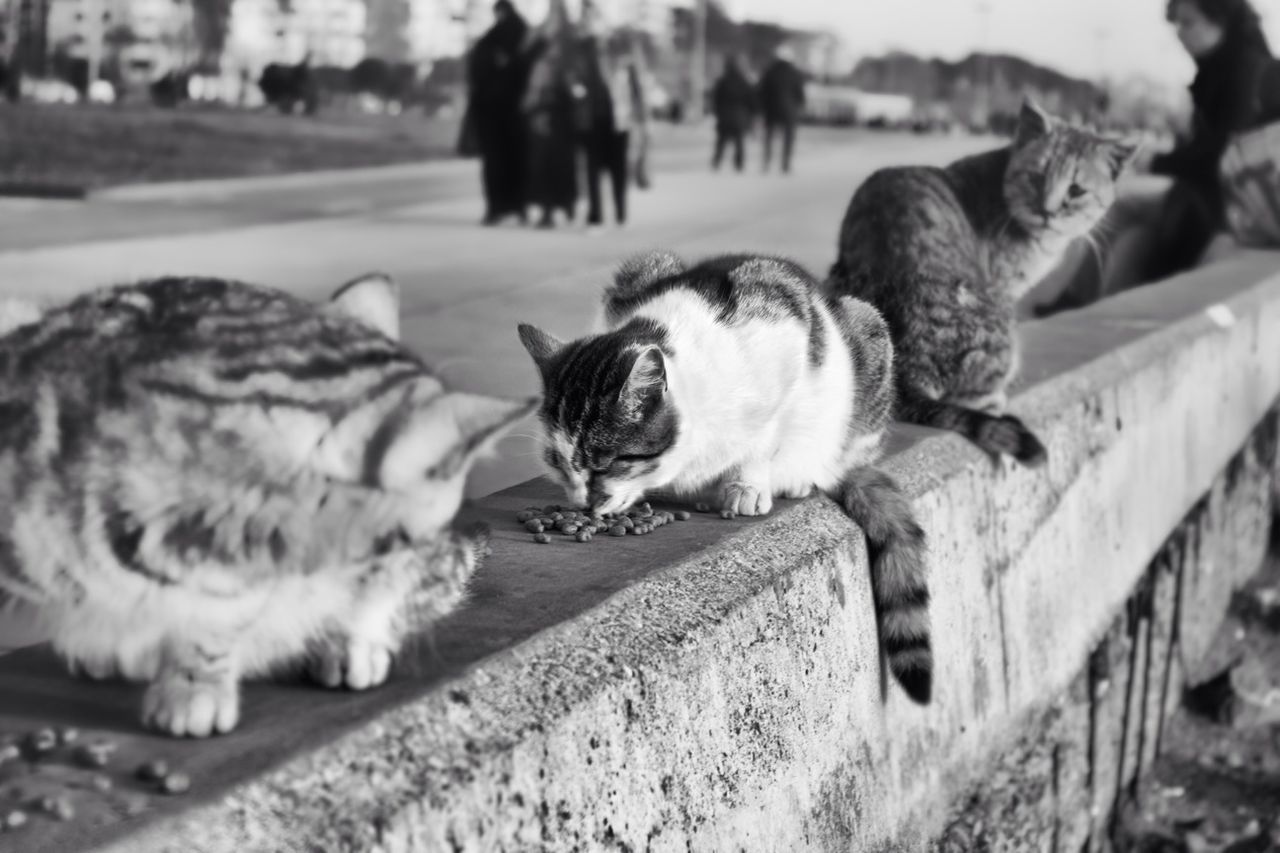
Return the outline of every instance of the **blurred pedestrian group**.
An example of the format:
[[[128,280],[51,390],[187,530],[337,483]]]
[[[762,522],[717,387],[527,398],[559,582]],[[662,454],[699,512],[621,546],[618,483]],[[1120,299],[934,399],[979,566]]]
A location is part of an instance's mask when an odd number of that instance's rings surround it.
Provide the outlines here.
[[[512,216],[524,224],[533,207],[539,227],[554,228],[558,214],[573,223],[580,198],[579,172],[585,175],[587,201],[586,224],[591,231],[606,220],[601,185],[608,180],[616,224],[627,222],[629,186],[647,187],[648,112],[643,86],[644,60],[638,45],[624,38],[610,39],[597,33],[588,19],[576,26],[570,23],[563,2],[555,2],[545,23],[532,28],[509,0],[498,0],[494,7],[495,23],[472,47],[468,69],[470,97],[459,146],[461,153],[480,156],[485,204],[484,225],[495,225]]]
[[[745,162],[744,139],[751,131],[758,113],[763,122],[763,147],[762,170],[769,171],[775,140],[781,143],[780,166],[783,173],[790,173],[797,126],[804,109],[804,75],[795,65],[786,45],[779,48],[756,84],[752,84],[737,57],[731,55],[726,59],[724,70],[712,89],[712,108],[715,116],[716,130],[712,162],[713,169],[718,169],[727,150],[732,148],[734,169],[742,172]]]

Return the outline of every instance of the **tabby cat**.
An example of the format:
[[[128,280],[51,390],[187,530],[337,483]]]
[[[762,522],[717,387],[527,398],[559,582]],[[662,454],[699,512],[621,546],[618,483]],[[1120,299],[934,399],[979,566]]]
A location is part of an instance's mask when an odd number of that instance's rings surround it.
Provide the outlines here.
[[[1016,138],[1010,146],[962,159],[945,168],[907,167],[882,169],[870,176],[854,194],[840,229],[837,260],[824,287],[833,295],[851,295],[876,305],[888,322],[895,346],[899,417],[910,422],[957,431],[990,452],[1010,454],[1026,464],[1039,464],[1046,456],[1041,442],[1018,418],[1004,413],[1007,387],[1019,364],[1014,328],[1016,303],[1060,258],[1070,242],[1089,233],[1114,200],[1116,181],[1136,151],[1135,146],[1070,126],[1026,102],[1022,108]]]
[[[143,722],[172,735],[204,736],[233,729],[239,717],[239,680],[302,663],[326,686],[362,689],[382,682],[403,639],[457,605],[485,543],[450,532],[468,467],[507,427],[536,408],[536,401],[508,401],[446,390],[418,358],[398,343],[397,291],[387,278],[374,275],[352,282],[321,307],[266,288],[217,279],[166,278],[94,291],[9,330],[0,340],[0,591],[33,607],[72,669],[98,678],[116,675],[150,682],[144,698]]]
[[[788,260],[743,255],[718,257],[690,266],[671,253],[654,253],[625,262],[605,294],[605,333],[565,343],[530,325],[519,326],[521,339],[540,371],[545,391],[540,417],[545,433],[545,461],[574,504],[604,514],[623,510],[654,491],[690,498],[715,488],[722,510],[749,516],[769,513],[775,496],[801,498],[817,489],[833,494],[866,532],[872,557],[872,586],[889,667],[913,699],[927,703],[931,693],[932,660],[927,609],[924,536],[896,483],[875,467],[892,407],[892,349],[885,324],[874,307],[849,297],[827,301],[808,272]]]

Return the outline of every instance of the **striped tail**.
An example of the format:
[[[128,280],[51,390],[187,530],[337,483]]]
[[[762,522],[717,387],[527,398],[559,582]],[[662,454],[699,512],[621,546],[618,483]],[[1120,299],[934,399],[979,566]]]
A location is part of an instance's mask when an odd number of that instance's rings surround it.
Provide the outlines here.
[[[996,416],[950,403],[928,399],[906,388],[899,387],[897,414],[902,421],[957,432],[983,449],[993,454],[1006,454],[1029,466],[1036,467],[1046,460],[1046,450],[1037,437],[1017,418],[1011,415]]]
[[[861,526],[867,538],[871,572],[871,583],[881,642],[890,670],[911,698],[922,705],[930,702],[932,690],[933,661],[928,611],[929,595],[926,576],[926,553],[925,534],[916,521],[908,500],[891,477],[876,468],[862,467],[851,471],[842,485],[841,502],[848,515]]]

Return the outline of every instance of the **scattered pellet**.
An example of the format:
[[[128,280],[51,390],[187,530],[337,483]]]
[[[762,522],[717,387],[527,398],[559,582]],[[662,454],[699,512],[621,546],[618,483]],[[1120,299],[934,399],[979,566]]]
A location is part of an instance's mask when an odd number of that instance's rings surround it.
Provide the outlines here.
[[[19,809],[15,809],[5,815],[3,823],[4,828],[11,830],[19,828],[26,824],[28,819],[26,812]]]
[[[691,519],[691,513],[687,511],[683,510],[679,510],[674,513],[675,520],[680,521],[687,521]]]
[[[536,534],[540,534],[544,531],[544,527],[540,520],[536,519],[531,519],[525,523],[525,528],[531,533]]]
[[[61,745],[68,745],[77,741],[79,737],[79,733],[78,729],[71,727],[63,727],[57,731],[58,740]]]
[[[590,542],[594,536],[589,530],[583,529],[578,531],[575,537],[577,542],[582,543]]]
[[[0,746],[0,765],[8,761],[17,759],[21,757],[21,751],[19,747],[13,744],[9,744],[4,746]]]
[[[27,743],[29,749],[36,755],[43,755],[55,749],[58,743],[58,738],[56,732],[50,728],[43,728],[32,733],[28,736]]]
[[[74,755],[75,760],[86,767],[99,768],[106,766],[109,762],[111,755],[117,750],[117,744],[113,741],[102,739],[88,744],[84,744],[76,748]]]
[[[540,544],[547,544],[551,542],[551,538],[545,533],[540,532],[535,534],[533,538],[534,541]]]
[[[187,774],[180,772],[174,772],[166,775],[161,781],[160,786],[162,791],[167,794],[179,794],[187,792],[190,788],[191,784],[190,778]]]
[[[74,818],[74,807],[68,798],[64,797],[59,797],[47,796],[42,798],[39,805],[42,812],[53,816],[62,821],[68,821]]]
[[[535,517],[536,513],[525,509],[517,514],[517,520],[522,523],[527,522]]]
[[[153,760],[144,763],[138,766],[135,771],[135,775],[139,780],[151,782],[161,780],[167,775],[169,771],[167,763],[162,760]]]
[[[91,780],[91,786],[96,790],[100,792],[107,792],[113,790],[113,782],[109,777],[100,774],[94,776]]]
[[[627,535],[627,528],[620,523],[609,528],[608,532],[610,536],[619,537]]]

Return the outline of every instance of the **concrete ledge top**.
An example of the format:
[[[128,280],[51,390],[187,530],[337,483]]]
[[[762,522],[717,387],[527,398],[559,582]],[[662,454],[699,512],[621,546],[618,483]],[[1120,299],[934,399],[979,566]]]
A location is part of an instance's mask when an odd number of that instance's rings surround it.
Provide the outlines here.
[[[762,664],[743,676],[751,645],[798,648],[833,630],[827,610],[844,614],[841,691],[856,694],[845,721],[862,737],[869,798],[900,801],[893,818],[872,815],[885,807],[864,801],[866,827],[844,827],[849,838],[883,839],[922,805],[923,791],[978,771],[972,760],[1042,697],[1062,687],[1133,582],[1129,575],[1094,578],[1096,596],[1063,606],[1080,614],[1080,628],[1055,630],[1042,608],[1079,581],[1052,575],[1064,567],[1089,566],[1105,548],[1135,574],[1280,393],[1280,255],[1246,251],[1208,268],[1048,321],[1024,324],[1024,379],[1011,407],[1044,437],[1052,452],[1047,469],[1037,473],[988,459],[956,436],[910,427],[897,429],[887,466],[913,497],[933,543],[934,629],[940,679],[932,707],[917,709],[890,685],[884,699],[858,530],[826,499],[782,503],[768,519],[726,521],[700,514],[644,537],[535,545],[513,519],[525,505],[561,502],[546,482],[532,481],[482,500],[463,514],[494,526],[494,553],[474,579],[469,603],[443,622],[390,685],[367,694],[334,693],[288,683],[249,685],[240,731],[208,742],[174,742],[137,731],[138,687],[71,682],[44,647],[0,657],[0,733],[67,724],[118,740],[114,793],[90,804],[76,821],[29,826],[36,835],[0,834],[0,850],[226,851],[295,850],[514,849],[477,845],[495,811],[528,812],[546,840],[557,806],[525,801],[525,782],[552,767],[590,780],[593,744],[575,738],[610,715],[647,735],[598,756],[610,780],[633,773],[645,786],[680,776],[678,767],[725,763],[713,797],[682,813],[683,836],[727,844],[768,837],[743,815],[784,794],[809,811],[825,794],[781,773],[804,756],[790,741],[723,749],[718,760],[684,747],[683,732],[726,695],[762,696],[732,713],[764,713],[774,673]],[[134,765],[159,756],[190,771],[194,786],[186,797],[151,797],[127,778]],[[1117,481],[1156,495],[1143,507],[1110,507],[1095,533],[1081,535],[1099,491]],[[630,781],[595,803],[605,822],[595,840],[635,831],[608,825]],[[562,816],[563,832],[548,847],[570,849],[579,817]],[[1179,448],[1188,454],[1176,467],[1140,454]],[[1123,538],[1114,534],[1114,513],[1130,513]]]

